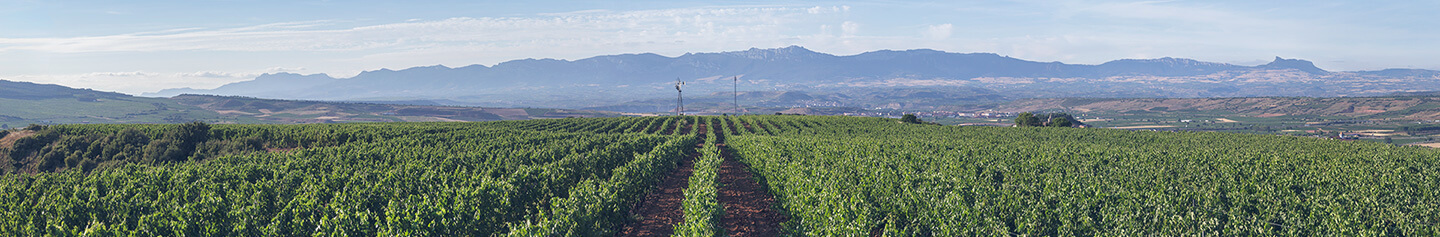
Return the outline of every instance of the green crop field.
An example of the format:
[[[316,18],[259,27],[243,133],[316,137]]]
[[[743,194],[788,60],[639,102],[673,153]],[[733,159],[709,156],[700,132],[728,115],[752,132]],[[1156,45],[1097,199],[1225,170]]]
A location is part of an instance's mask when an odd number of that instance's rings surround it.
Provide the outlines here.
[[[729,236],[727,200],[716,196],[733,186],[717,178],[723,160],[743,163],[775,201],[773,209],[785,215],[781,233],[802,236],[1318,236],[1440,236],[1440,150],[1303,137],[1200,132],[1164,132],[1042,127],[959,127],[900,123],[896,119],[820,116],[766,116],[687,116],[547,119],[522,121],[273,125],[73,125],[37,126],[0,132],[0,160],[9,161],[0,180],[0,236],[215,236],[350,236],[610,236],[643,218],[632,213],[670,172],[692,158],[694,174],[685,178],[681,220],[668,225],[676,236]]]

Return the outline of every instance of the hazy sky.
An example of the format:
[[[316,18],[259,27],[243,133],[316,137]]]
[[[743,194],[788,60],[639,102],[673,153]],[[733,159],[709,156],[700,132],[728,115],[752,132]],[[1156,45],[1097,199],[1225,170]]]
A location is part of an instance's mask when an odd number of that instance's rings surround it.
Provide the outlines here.
[[[688,52],[716,52],[798,45],[823,53],[850,55],[874,50],[927,48],[953,52],[991,52],[1027,60],[1090,64],[1125,58],[1179,57],[1246,65],[1262,64],[1276,56],[1312,60],[1321,68],[1340,71],[1397,68],[1440,69],[1440,1],[1100,1],[1078,0],[1038,1],[621,1],[617,3],[590,1],[256,1],[234,0],[135,1],[28,1],[0,0],[0,79],[38,82],[129,93],[149,92],[174,87],[210,88],[272,72],[325,73],[342,78],[381,68],[397,69],[438,64],[454,67],[529,58],[580,59],[597,55],[651,52],[673,57]]]

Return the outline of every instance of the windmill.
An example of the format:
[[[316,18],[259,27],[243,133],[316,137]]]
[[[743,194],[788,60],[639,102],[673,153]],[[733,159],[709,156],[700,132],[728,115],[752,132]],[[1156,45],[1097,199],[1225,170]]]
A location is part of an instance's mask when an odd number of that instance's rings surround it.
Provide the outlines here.
[[[676,115],[683,115],[683,94],[682,87],[685,83],[678,78],[677,77],[675,88],[677,91],[677,104]]]

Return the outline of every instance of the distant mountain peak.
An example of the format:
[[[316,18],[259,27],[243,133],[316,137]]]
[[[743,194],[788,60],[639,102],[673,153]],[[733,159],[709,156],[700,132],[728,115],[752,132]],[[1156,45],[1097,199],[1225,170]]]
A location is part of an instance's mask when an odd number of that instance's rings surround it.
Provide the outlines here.
[[[287,72],[280,72],[276,73],[268,73],[262,74],[254,80],[264,80],[287,81],[316,80],[329,80],[334,78],[328,75],[323,73],[311,74],[307,75],[295,73]]]
[[[1222,67],[1231,67],[1235,65],[1220,63],[1208,62],[1185,58],[1163,57],[1162,58],[1146,59],[1123,59],[1107,62],[1104,64],[1141,64],[1162,65],[1170,67],[1188,67],[1199,66]]]
[[[1196,60],[1185,58],[1163,57],[1162,58],[1150,59],[1142,60],[1145,61],[1159,62],[1174,63],[1182,63],[1199,62]]]
[[[1313,74],[1329,74],[1328,71],[1318,68],[1310,61],[1298,59],[1287,59],[1277,56],[1274,61],[1263,65],[1257,66],[1257,68],[1272,69],[1294,69]]]
[[[753,48],[743,51],[724,52],[724,54],[732,55],[751,59],[775,61],[780,60],[794,60],[810,58],[814,57],[818,55],[822,55],[822,53],[815,52],[800,46],[793,45],[788,47],[767,49]]]
[[[1245,67],[1228,64],[1220,63],[1207,62],[1184,58],[1162,57],[1164,58],[1146,59],[1123,59],[1106,62],[1097,66],[1097,74],[1091,74],[1100,76],[1123,75],[1187,76],[1200,75],[1213,73],[1223,71],[1245,69]]]
[[[257,77],[291,77],[310,78],[325,77],[329,77],[326,73],[309,74],[309,75],[290,72],[277,72],[275,73],[264,73]]]

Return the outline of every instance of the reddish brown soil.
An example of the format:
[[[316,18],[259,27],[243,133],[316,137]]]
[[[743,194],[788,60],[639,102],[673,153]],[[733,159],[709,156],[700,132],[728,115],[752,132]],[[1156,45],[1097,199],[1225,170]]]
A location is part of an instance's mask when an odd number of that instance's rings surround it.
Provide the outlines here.
[[[761,124],[771,130],[772,134],[779,132],[779,129],[782,128],[778,122],[772,121],[767,121],[768,125]]]
[[[683,213],[682,208],[684,196],[683,189],[688,187],[688,179],[693,173],[693,161],[700,156],[700,152],[695,151],[688,158],[680,161],[676,169],[662,179],[660,185],[645,196],[639,204],[631,210],[631,215],[640,218],[633,222],[629,223],[617,232],[617,236],[669,236],[673,234],[673,226],[683,220]],[[701,124],[697,129],[700,134],[700,139],[705,139],[705,125]],[[705,144],[697,144],[697,149],[702,146]]]
[[[647,121],[642,123],[634,125],[631,130],[633,132],[646,132],[646,131],[650,126],[649,122]]]
[[[717,181],[720,185],[717,198],[719,203],[725,207],[725,214],[719,221],[718,225],[725,230],[725,234],[729,236],[779,236],[782,231],[780,224],[788,221],[788,216],[773,208],[777,205],[774,196],[768,193],[765,187],[754,179],[754,174],[748,171],[748,167],[734,158],[730,149],[723,144],[718,144],[722,149],[722,155],[725,159],[722,163],[718,174]],[[717,137],[718,142],[723,142],[725,136]]]
[[[731,134],[726,134],[729,135],[736,135],[740,134],[740,132],[735,124],[734,120],[726,118],[722,123],[728,126],[730,131],[731,131]]]
[[[690,133],[694,125],[694,121],[690,121],[685,124],[683,128],[677,128],[678,132],[676,132],[676,134],[681,135],[685,135]]]
[[[646,133],[655,134],[659,134],[661,133],[663,129],[662,126],[664,124],[658,124],[645,128],[649,131]]]
[[[788,220],[784,213],[775,209],[776,201],[747,169],[746,165],[737,161],[723,143],[726,134],[707,134],[706,124],[698,124],[695,128],[702,140],[707,135],[716,135],[724,158],[717,177],[719,185],[717,200],[725,209],[725,214],[717,224],[723,229],[726,236],[780,236],[783,230],[780,224]],[[700,156],[698,151],[691,154],[689,158],[681,161],[677,169],[662,179],[660,186],[649,194],[630,213],[640,219],[626,225],[618,232],[616,236],[668,236],[674,233],[673,226],[683,220],[683,189],[688,186],[688,179],[693,173],[693,161]]]
[[[758,125],[759,129],[764,132],[768,135],[773,135],[775,134],[771,132],[769,126],[768,126],[763,122],[757,122],[756,125]]]
[[[658,187],[645,196],[637,206],[631,210],[631,215],[639,217],[636,221],[629,223],[618,232],[616,236],[670,236],[673,232],[673,226],[683,220],[682,203],[684,198],[683,189],[688,186],[688,179],[693,173],[693,160],[701,155],[697,152],[691,154],[688,159],[682,159],[676,169],[662,179]]]

